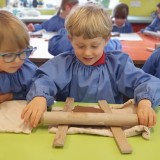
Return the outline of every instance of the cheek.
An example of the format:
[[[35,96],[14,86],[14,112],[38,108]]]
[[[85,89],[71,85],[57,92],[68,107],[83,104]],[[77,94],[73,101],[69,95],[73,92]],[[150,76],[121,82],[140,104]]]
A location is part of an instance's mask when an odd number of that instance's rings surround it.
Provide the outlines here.
[[[21,60],[19,63],[20,66],[22,66],[24,62],[24,60]]]
[[[82,53],[79,49],[75,48],[74,49],[75,54],[78,58],[78,56],[82,55]]]
[[[125,21],[120,19],[121,20],[117,20],[116,23],[116,24],[120,25],[124,24]]]
[[[119,19],[118,24],[123,24],[123,22],[124,21],[120,20]]]
[[[94,55],[99,58],[101,57],[104,51],[104,48],[100,48],[94,51]]]
[[[81,49],[75,46],[73,46],[74,50],[76,54],[82,54],[83,53],[83,49]]]
[[[0,60],[0,70],[3,71],[4,71],[5,68],[9,68],[8,67],[5,63],[4,65],[4,62]]]

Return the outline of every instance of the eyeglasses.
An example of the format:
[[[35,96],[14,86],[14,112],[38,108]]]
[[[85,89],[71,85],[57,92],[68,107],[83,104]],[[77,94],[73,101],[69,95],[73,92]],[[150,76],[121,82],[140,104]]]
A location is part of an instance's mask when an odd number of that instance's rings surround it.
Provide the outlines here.
[[[38,47],[33,47],[31,46],[25,49],[25,50],[18,53],[0,53],[0,56],[3,58],[4,62],[8,63],[13,62],[14,62],[17,57],[18,56],[20,60],[24,60],[30,56],[30,54],[34,52],[37,48]]]

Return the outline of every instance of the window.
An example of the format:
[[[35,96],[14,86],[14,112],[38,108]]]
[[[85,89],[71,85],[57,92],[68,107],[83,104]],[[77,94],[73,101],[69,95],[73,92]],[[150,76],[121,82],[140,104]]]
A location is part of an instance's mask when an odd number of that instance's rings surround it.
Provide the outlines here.
[[[61,0],[6,0],[7,2],[7,6],[11,6],[16,8],[19,7],[34,8],[32,7],[37,8],[56,8],[60,6]],[[107,8],[111,8],[111,9],[120,1],[118,0],[79,0],[80,2],[81,3],[79,4],[84,3],[88,1],[98,2],[102,4]]]

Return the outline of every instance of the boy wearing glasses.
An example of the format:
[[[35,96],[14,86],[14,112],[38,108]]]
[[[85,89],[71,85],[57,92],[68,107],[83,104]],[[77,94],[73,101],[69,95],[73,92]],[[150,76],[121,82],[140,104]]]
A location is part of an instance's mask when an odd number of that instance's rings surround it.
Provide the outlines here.
[[[23,23],[17,18],[9,12],[2,10],[0,12],[0,29],[1,27],[0,34],[0,86],[0,103],[10,100],[15,99],[25,99],[28,90],[31,82],[32,77],[34,73],[37,68],[38,67],[28,60],[28,58],[31,52],[33,52],[34,48],[33,47],[29,47],[29,37],[27,29]]]

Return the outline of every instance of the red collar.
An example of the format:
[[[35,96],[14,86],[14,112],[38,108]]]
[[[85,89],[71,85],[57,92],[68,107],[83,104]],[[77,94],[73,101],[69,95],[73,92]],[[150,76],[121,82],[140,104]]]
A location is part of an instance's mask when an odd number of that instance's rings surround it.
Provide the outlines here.
[[[105,53],[103,51],[103,54],[101,58],[96,62],[91,66],[97,66],[105,63]]]

